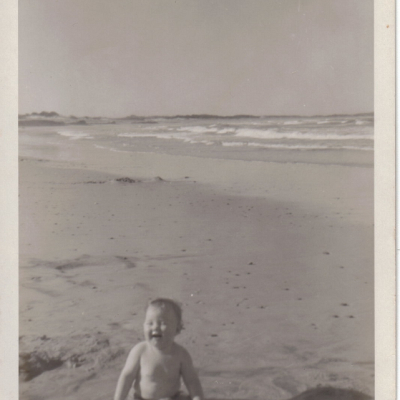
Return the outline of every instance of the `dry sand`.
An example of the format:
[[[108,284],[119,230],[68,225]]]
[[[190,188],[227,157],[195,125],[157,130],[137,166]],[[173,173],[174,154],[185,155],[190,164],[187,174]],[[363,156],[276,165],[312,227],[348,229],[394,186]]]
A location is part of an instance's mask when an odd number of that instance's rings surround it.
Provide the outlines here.
[[[176,339],[191,352],[208,399],[290,399],[309,389],[324,387],[352,389],[372,396],[374,365],[373,320],[373,167],[240,161],[145,153],[119,153],[91,147],[89,143],[75,141],[64,149],[26,146],[20,152],[20,307],[21,399],[111,399],[128,351],[142,336],[143,309],[147,299],[159,296],[173,297],[183,303],[185,329]],[[316,389],[295,399],[365,399],[332,389]]]

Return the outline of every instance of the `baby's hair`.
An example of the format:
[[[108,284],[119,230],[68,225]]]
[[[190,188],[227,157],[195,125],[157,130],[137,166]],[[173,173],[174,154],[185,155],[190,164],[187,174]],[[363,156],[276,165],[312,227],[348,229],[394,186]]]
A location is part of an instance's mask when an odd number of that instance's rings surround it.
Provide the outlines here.
[[[157,298],[149,301],[147,305],[146,310],[151,306],[157,307],[161,309],[164,309],[169,307],[174,313],[177,319],[177,333],[180,333],[182,329],[184,329],[182,318],[182,310],[181,305],[177,302],[173,300],[165,298]]]

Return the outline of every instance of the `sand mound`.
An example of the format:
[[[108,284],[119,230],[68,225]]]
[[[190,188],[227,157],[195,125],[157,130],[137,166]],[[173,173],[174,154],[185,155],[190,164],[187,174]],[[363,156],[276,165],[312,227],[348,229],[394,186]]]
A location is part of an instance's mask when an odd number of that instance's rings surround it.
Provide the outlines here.
[[[34,351],[30,353],[21,353],[19,357],[19,373],[21,381],[28,381],[33,379],[44,372],[55,369],[59,367],[63,364],[63,360],[59,358],[51,358],[47,352],[40,352]]]
[[[109,182],[113,183],[114,182],[126,184],[130,184],[146,182],[165,182],[167,181],[159,176],[156,176],[155,178],[148,180],[144,181],[140,179],[135,179],[128,177],[122,177],[110,180],[110,181],[101,180],[95,181],[94,180],[82,182],[85,184],[103,184]]]
[[[123,178],[119,178],[115,179],[116,182],[125,183],[134,183],[141,182],[140,180],[134,179],[127,177],[121,177]]]
[[[107,182],[108,181],[88,181],[84,182],[84,184],[103,184]]]
[[[90,256],[85,254],[79,257],[73,259],[69,259],[58,261],[51,261],[32,259],[30,261],[31,266],[42,266],[58,270],[62,272],[79,268],[84,267],[92,267],[108,265],[123,264],[127,268],[132,268],[136,267],[137,258],[133,257],[128,257],[116,255],[114,256]]]
[[[33,379],[45,372],[53,370],[63,366],[67,368],[77,368],[82,367],[87,371],[94,371],[125,352],[121,348],[111,346],[108,338],[100,332],[94,335],[88,334],[75,335],[70,337],[60,337],[50,338],[44,335],[40,337],[30,336],[24,336],[20,338],[20,344],[19,371],[21,381],[28,381]]]
[[[124,183],[140,183],[144,181],[139,179],[134,179],[127,177],[122,177],[114,180],[115,182]],[[148,180],[145,181],[147,182],[166,182],[166,180],[159,176],[156,176],[155,178]]]

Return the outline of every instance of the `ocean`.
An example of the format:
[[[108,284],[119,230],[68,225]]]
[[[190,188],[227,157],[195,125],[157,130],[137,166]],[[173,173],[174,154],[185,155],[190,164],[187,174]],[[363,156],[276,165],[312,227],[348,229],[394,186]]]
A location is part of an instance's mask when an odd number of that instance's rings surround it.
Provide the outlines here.
[[[374,121],[373,114],[322,116],[308,117],[255,117],[247,116],[225,117],[202,116],[162,117],[129,117],[122,119],[97,118],[93,119],[87,117],[79,122],[53,119],[54,126],[29,126],[30,117],[24,119],[26,126],[20,126],[20,141],[24,144],[24,137],[32,135],[37,140],[44,140],[50,145],[60,141],[89,141],[96,147],[113,151],[136,152],[149,152],[206,157],[242,159],[255,161],[339,163],[351,163],[372,164],[374,144]],[[42,118],[47,124],[49,119]]]

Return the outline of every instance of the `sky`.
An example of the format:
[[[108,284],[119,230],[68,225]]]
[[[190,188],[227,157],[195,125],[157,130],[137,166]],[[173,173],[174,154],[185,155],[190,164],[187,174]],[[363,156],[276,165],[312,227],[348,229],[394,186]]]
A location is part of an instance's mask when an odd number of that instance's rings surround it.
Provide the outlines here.
[[[131,115],[215,114],[220,115],[250,114],[255,115],[316,115],[373,112],[373,0],[50,0],[19,0],[19,114],[54,110],[63,115],[120,117]]]

